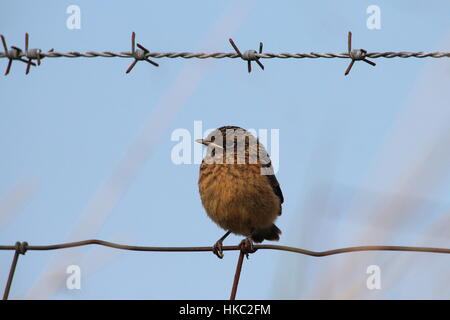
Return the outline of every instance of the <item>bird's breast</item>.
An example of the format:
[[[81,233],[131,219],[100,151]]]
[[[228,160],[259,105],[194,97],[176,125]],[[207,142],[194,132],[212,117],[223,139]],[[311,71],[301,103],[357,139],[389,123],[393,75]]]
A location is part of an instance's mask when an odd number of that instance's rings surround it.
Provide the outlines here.
[[[273,191],[266,176],[261,175],[260,165],[244,164],[210,164],[202,163],[200,170],[199,185],[199,189],[203,205],[209,217],[220,226],[237,234],[248,235],[256,229],[267,227],[271,225],[278,215],[280,206],[280,201]]]

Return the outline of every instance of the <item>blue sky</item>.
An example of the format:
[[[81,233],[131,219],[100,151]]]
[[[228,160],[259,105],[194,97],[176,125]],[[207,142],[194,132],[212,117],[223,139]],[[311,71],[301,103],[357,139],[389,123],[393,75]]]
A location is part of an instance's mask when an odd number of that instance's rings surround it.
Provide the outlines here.
[[[449,95],[450,65],[448,59],[376,59],[377,67],[357,62],[349,76],[343,75],[349,61],[342,59],[264,60],[265,72],[255,66],[249,76],[244,62],[236,59],[211,60],[158,59],[159,69],[140,61],[129,75],[124,74],[132,60],[119,58],[48,58],[25,77],[25,64],[14,62],[9,76],[0,78],[1,107],[0,112],[0,244],[27,241],[31,244],[47,244],[94,238],[139,245],[210,246],[224,233],[204,213],[197,190],[198,165],[174,165],[170,156],[175,143],[170,138],[173,131],[181,127],[193,132],[194,121],[201,120],[205,129],[226,125],[280,130],[280,167],[278,175],[285,197],[283,214],[276,223],[283,232],[280,244],[319,250],[365,244],[450,246],[448,230],[450,208]],[[0,3],[0,30],[9,45],[23,46],[25,32],[30,33],[30,46],[59,51],[129,51],[131,31],[136,31],[137,41],[152,51],[233,52],[228,40],[231,36],[242,50],[255,49],[262,40],[265,52],[346,52],[347,31],[352,31],[354,47],[374,51],[450,51],[449,2],[434,0],[432,6],[419,1],[280,1],[204,1],[184,2],[126,1],[25,1]],[[226,252],[223,261],[208,253],[158,253],[120,252],[106,248],[86,247],[56,252],[30,252],[20,259],[10,297],[16,299],[225,299],[229,296],[238,252]],[[355,298],[449,298],[449,288],[442,285],[448,278],[448,256],[410,253],[358,253],[318,259],[286,253],[263,251],[245,261],[237,297],[242,299]],[[82,269],[82,290],[65,289],[65,268],[74,263]],[[382,290],[366,289],[367,265],[378,264],[382,271]],[[81,8],[81,30],[68,30],[66,8],[74,3]],[[381,30],[368,30],[366,8],[374,3],[381,8]],[[12,252],[0,252],[0,269],[8,270]],[[237,244],[241,238],[232,235],[225,244]],[[0,288],[5,285],[7,273],[0,274]],[[7,59],[0,59],[0,68],[6,68]]]

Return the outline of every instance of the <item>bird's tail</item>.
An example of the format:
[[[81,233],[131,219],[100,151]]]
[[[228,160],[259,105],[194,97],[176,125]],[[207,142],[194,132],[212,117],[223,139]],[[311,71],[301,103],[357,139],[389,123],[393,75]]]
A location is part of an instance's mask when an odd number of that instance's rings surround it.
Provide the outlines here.
[[[272,224],[271,226],[265,229],[262,229],[255,232],[251,235],[252,240],[259,243],[263,241],[264,240],[269,240],[278,241],[280,237],[281,231],[275,224]]]

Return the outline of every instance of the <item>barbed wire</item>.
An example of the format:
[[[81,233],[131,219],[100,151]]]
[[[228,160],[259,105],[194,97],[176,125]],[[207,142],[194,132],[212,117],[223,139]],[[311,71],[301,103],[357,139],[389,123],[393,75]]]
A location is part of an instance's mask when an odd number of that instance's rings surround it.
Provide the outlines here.
[[[99,57],[108,58],[134,58],[133,62],[126,71],[127,74],[133,69],[137,62],[141,61],[145,61],[157,67],[160,65],[149,58],[160,58],[209,59],[209,58],[220,59],[229,58],[234,59],[239,58],[247,62],[247,67],[249,74],[251,71],[251,62],[254,61],[264,70],[264,66],[259,59],[303,59],[307,58],[314,59],[322,58],[329,59],[333,58],[352,59],[344,74],[348,75],[353,65],[357,61],[363,61],[373,66],[377,65],[368,59],[386,58],[390,59],[395,58],[450,58],[450,52],[407,52],[403,51],[399,52],[368,52],[364,49],[352,49],[352,33],[348,32],[347,52],[341,53],[319,53],[315,52],[305,53],[263,53],[263,43],[260,41],[259,50],[248,50],[241,53],[241,51],[231,38],[229,41],[235,51],[230,53],[220,52],[207,53],[201,52],[197,53],[191,52],[151,52],[135,40],[136,35],[133,31],[131,38],[131,51],[116,52],[106,51],[99,52],[95,51],[81,52],[76,51],[64,52],[58,52],[53,49],[46,52],[40,49],[29,49],[29,36],[27,32],[25,35],[25,51],[16,46],[12,46],[8,49],[5,37],[0,34],[4,51],[0,53],[0,58],[8,58],[8,64],[5,73],[6,76],[11,69],[12,61],[17,60],[27,64],[25,74],[29,73],[31,66],[36,66],[33,60],[37,60],[37,67],[41,64],[41,60],[45,58],[78,58],[82,57],[87,58],[95,58]]]
[[[415,252],[420,252],[450,254],[450,248],[423,247],[405,246],[374,245],[370,246],[358,246],[341,248],[323,251],[313,251],[289,246],[265,244],[266,245],[254,245],[249,249],[242,243],[239,245],[222,247],[222,251],[240,251],[232,288],[230,297],[230,301],[235,299],[244,257],[259,250],[275,250],[291,252],[314,257],[322,257],[345,253],[371,251],[392,251]],[[156,252],[214,252],[214,247],[205,246],[203,247],[176,247],[142,246],[137,246],[121,244],[102,240],[93,239],[88,240],[48,245],[30,245],[26,242],[18,242],[14,245],[0,245],[0,250],[6,250],[15,251],[3,296],[3,300],[7,300],[8,298],[19,256],[24,255],[28,251],[42,251],[66,249],[91,245],[98,245],[121,250]]]
[[[348,32],[348,51],[343,53],[263,53],[263,42],[260,42],[258,51],[254,50],[241,51],[232,39],[228,39],[235,52],[230,53],[218,52],[213,53],[173,52],[151,52],[135,40],[135,33],[133,32],[131,38],[131,51],[119,52],[104,51],[100,52],[93,51],[83,52],[72,51],[64,53],[51,50],[44,52],[40,49],[29,49],[29,34],[25,33],[25,51],[15,46],[8,47],[4,36],[0,35],[5,52],[0,52],[0,58],[8,58],[8,64],[4,75],[9,73],[14,60],[26,63],[26,75],[30,70],[31,66],[39,66],[43,58],[77,58],[81,57],[90,58],[102,57],[107,58],[133,58],[134,60],[125,73],[129,73],[139,61],[145,61],[157,67],[160,65],[149,58],[158,58],[210,59],[239,58],[247,62],[248,73],[252,72],[251,64],[252,60],[264,71],[264,66],[259,59],[299,59],[338,58],[351,60],[344,74],[348,75],[356,61],[363,61],[373,66],[377,64],[367,59],[388,58],[450,58],[450,52],[368,52],[363,49],[352,49],[352,33]],[[123,250],[159,252],[213,252],[213,247],[155,247],[126,245],[100,240],[87,240],[75,242],[47,245],[30,245],[26,242],[18,242],[14,245],[0,245],[0,250],[11,250],[15,251],[4,292],[3,300],[8,298],[19,256],[31,250],[37,251],[65,249],[90,245],[98,245]],[[393,246],[359,246],[335,249],[324,251],[314,251],[293,247],[277,245],[254,245],[251,252],[242,245],[236,246],[224,246],[222,250],[227,251],[240,250],[239,256],[231,292],[230,299],[234,300],[236,295],[244,256],[261,249],[286,251],[316,257],[321,257],[345,253],[368,251],[401,251],[439,253],[450,254],[450,249],[429,247]],[[37,64],[32,61],[37,60]]]

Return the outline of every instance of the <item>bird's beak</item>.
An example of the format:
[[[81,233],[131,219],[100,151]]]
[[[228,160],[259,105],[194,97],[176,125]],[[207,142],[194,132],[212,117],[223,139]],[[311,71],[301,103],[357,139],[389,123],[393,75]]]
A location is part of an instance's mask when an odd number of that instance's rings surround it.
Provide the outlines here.
[[[206,140],[202,139],[199,139],[195,140],[195,142],[206,145],[207,146],[210,142]]]
[[[216,144],[216,143],[203,139],[196,139],[198,140],[194,140],[198,143],[200,143],[206,146],[213,146],[214,148],[221,149],[225,149],[221,146]]]

